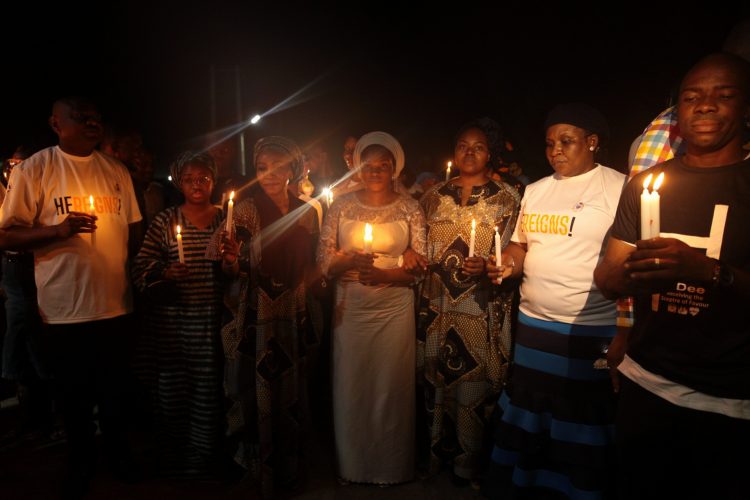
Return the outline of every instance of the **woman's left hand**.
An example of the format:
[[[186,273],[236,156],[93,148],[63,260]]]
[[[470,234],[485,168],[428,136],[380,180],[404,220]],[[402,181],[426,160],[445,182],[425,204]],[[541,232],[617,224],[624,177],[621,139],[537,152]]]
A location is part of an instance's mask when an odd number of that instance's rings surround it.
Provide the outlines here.
[[[485,260],[481,257],[475,256],[473,257],[468,257],[464,259],[464,263],[462,269],[463,273],[470,276],[478,276],[484,273],[486,265],[485,264]]]

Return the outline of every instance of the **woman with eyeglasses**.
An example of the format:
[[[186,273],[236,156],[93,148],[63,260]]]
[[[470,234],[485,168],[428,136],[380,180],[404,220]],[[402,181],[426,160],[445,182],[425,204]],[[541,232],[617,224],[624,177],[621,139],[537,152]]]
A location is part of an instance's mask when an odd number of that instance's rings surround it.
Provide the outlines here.
[[[407,268],[420,267],[428,272],[420,292],[418,336],[418,368],[424,373],[427,419],[430,435],[429,471],[436,474],[444,463],[451,467],[455,484],[462,485],[478,480],[483,466],[487,419],[502,385],[510,356],[510,313],[514,287],[512,283],[499,286],[492,284],[485,274],[488,257],[495,252],[495,234],[503,247],[508,242],[517,217],[520,198],[517,191],[507,184],[492,179],[489,164],[491,147],[486,120],[477,120],[462,126],[455,139],[453,162],[461,175],[434,186],[419,200],[427,220],[427,250],[415,260],[406,255]]]
[[[334,426],[339,481],[385,485],[410,481],[414,475],[415,400],[415,329],[413,284],[416,277],[403,269],[400,258],[407,247],[419,253],[425,253],[424,218],[417,202],[411,197],[394,192],[393,183],[404,166],[404,153],[397,140],[385,132],[371,132],[358,139],[354,151],[354,166],[359,169],[364,188],[335,199],[324,221],[318,252],[318,262],[326,276],[336,281],[332,342],[332,369]]]
[[[148,229],[142,246],[134,261],[133,274],[137,288],[145,294],[144,330],[136,362],[136,371],[142,375],[151,401],[156,432],[163,454],[160,463],[166,474],[202,475],[210,472],[216,462],[224,429],[221,352],[219,336],[222,293],[219,264],[205,257],[206,247],[223,219],[223,211],[211,205],[210,196],[216,172],[213,158],[205,153],[188,151],[179,156],[170,168],[173,182],[184,196],[185,202],[179,206],[167,208],[156,216]]]
[[[285,137],[268,135],[254,144],[253,159],[257,180],[246,197],[235,205],[229,232],[224,225],[209,247],[207,255],[220,261],[225,273],[233,279],[227,303],[234,317],[222,328],[225,356],[225,386],[232,405],[229,411],[229,434],[238,446],[235,460],[248,469],[248,479],[253,482],[262,498],[275,498],[303,488],[305,462],[303,454],[310,428],[308,382],[319,343],[319,330],[310,319],[308,285],[315,275],[314,257],[319,230],[317,213],[313,207],[290,192],[289,186],[302,175],[302,152],[295,142]]]

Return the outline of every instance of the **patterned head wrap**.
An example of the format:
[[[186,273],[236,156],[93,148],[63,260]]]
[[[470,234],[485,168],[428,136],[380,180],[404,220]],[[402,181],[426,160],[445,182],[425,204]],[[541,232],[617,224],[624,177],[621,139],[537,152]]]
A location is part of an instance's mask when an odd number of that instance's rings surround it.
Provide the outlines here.
[[[364,135],[356,142],[353,158],[353,163],[356,168],[361,168],[361,155],[366,148],[372,145],[379,145],[384,147],[390,151],[393,155],[395,160],[395,164],[394,177],[398,177],[404,166],[405,162],[405,157],[404,152],[399,142],[391,135],[387,133],[379,131],[374,131]]]
[[[563,123],[572,125],[598,135],[601,141],[606,140],[609,136],[609,128],[606,120],[602,114],[594,108],[584,103],[575,102],[571,103],[561,104],[552,109],[548,115],[544,125],[545,130],[554,125]]]
[[[214,159],[208,152],[189,151],[182,152],[178,157],[170,166],[170,174],[172,179],[172,183],[179,189],[181,188],[181,181],[184,169],[191,164],[198,164],[210,169],[212,180],[216,180],[217,171]]]
[[[292,160],[290,165],[293,177],[291,180],[293,182],[299,179],[303,172],[303,155],[301,150],[293,140],[282,136],[268,136],[260,139],[254,144],[253,160],[253,164],[257,166],[257,159],[260,153],[266,149],[270,149],[282,152],[291,156]]]

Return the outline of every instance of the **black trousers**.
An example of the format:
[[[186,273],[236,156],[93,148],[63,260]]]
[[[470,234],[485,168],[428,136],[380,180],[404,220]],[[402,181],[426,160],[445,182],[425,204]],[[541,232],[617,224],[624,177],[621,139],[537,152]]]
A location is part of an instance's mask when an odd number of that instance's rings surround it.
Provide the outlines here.
[[[620,458],[620,498],[638,500],[660,499],[708,499],[737,500],[750,498],[750,420],[737,419],[714,413],[695,410],[677,406],[645,390],[625,377],[621,375],[621,389],[616,420],[616,441]]]
[[[131,319],[128,315],[115,318],[83,323],[46,325],[45,333],[54,372],[62,396],[64,421],[68,440],[71,466],[90,468],[95,462],[95,439],[94,406],[98,404],[100,429],[108,460],[115,461],[126,458],[129,452],[124,407],[126,383],[129,379],[130,335]]]

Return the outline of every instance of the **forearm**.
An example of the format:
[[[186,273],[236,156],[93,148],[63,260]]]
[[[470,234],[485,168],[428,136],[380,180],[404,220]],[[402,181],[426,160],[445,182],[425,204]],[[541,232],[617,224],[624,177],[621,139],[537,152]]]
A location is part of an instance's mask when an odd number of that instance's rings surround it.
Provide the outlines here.
[[[523,274],[523,269],[526,252],[525,244],[519,244],[511,241],[503,251],[503,253],[510,255],[513,259],[513,270],[508,278],[513,279],[520,278]]]
[[[65,239],[60,236],[57,226],[47,226],[31,227],[13,226],[6,229],[0,230],[0,250],[21,251],[33,250],[59,239]]]
[[[337,277],[347,271],[353,267],[353,262],[351,256],[345,255],[335,255],[331,260],[328,270],[328,275],[333,278]]]
[[[382,276],[379,282],[397,285],[411,285],[415,280],[415,275],[408,272],[402,267],[380,270]]]

